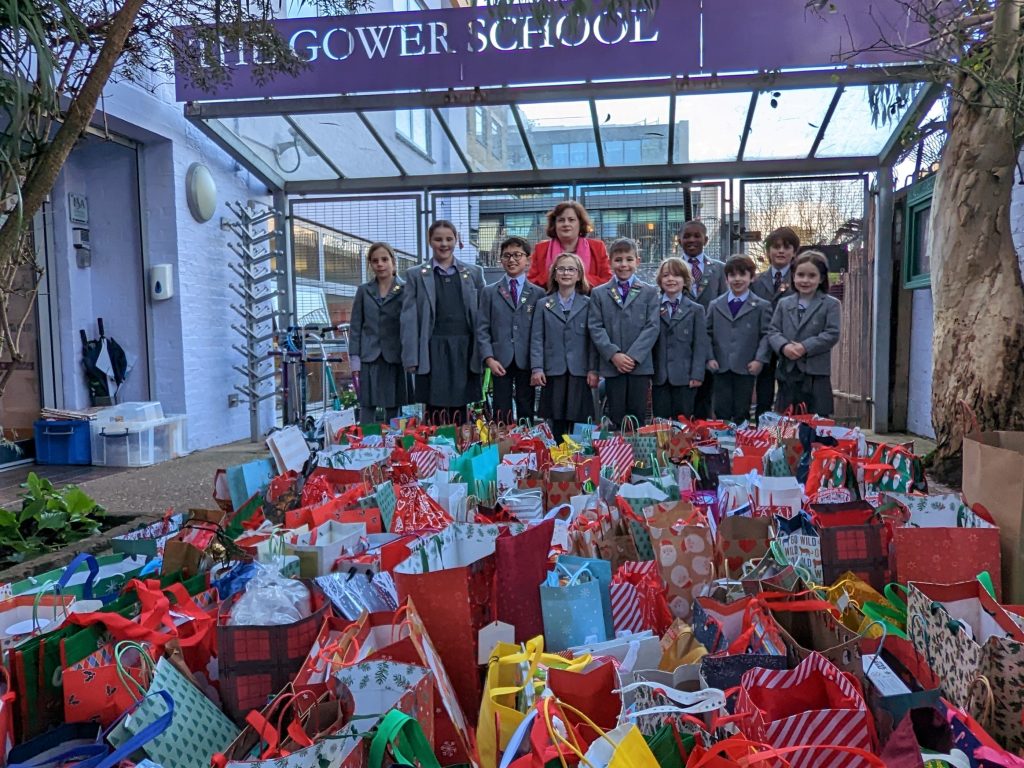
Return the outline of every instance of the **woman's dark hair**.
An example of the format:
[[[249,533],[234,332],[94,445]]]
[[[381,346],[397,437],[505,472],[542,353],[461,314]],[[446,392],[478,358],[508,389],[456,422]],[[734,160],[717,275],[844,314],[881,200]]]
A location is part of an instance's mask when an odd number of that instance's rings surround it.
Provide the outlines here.
[[[579,237],[585,237],[593,229],[592,222],[584,207],[579,203],[573,200],[567,200],[556,205],[547,215],[547,226],[546,233],[547,237],[553,239],[557,237],[555,223],[558,217],[567,209],[572,208],[578,217],[580,224]]]
[[[794,260],[790,270],[790,280],[793,281],[797,268],[802,264],[809,263],[816,266],[820,275],[820,282],[816,291],[823,293],[828,293],[829,288],[828,269],[828,263],[827,258],[822,252],[815,250],[808,250],[799,254]]]

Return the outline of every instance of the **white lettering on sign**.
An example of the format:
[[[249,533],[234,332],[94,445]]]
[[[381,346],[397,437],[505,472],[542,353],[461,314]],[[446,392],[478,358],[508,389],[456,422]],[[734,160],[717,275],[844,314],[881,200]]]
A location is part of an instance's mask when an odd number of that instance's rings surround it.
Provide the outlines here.
[[[558,47],[577,48],[591,42],[606,46],[658,43],[660,32],[654,25],[654,14],[635,8],[628,15],[603,11],[592,16],[572,19],[568,16],[539,20],[530,15],[503,19],[479,17],[469,21],[469,39],[465,52],[472,54],[491,50],[507,52],[547,49]],[[324,31],[306,26],[291,33],[287,43],[300,59],[307,62],[316,62],[322,58],[332,61],[343,61],[359,56],[371,61],[397,57],[408,58],[462,52],[450,45],[448,24],[442,20],[419,23],[330,27]],[[199,52],[200,66],[209,67],[214,56],[225,66],[245,67],[264,62],[258,47],[246,51],[243,43],[229,44],[222,42],[205,45]]]
[[[395,25],[389,26],[357,27],[356,30],[362,42],[368,58],[372,60],[375,55],[379,55],[382,59],[386,57],[395,29]],[[368,38],[372,38],[372,42]]]

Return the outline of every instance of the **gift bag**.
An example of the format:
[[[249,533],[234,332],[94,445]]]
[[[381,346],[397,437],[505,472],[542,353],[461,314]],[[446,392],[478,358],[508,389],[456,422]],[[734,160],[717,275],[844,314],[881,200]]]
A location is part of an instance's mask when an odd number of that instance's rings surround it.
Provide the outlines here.
[[[614,634],[609,593],[612,576],[612,570],[609,562],[598,558],[585,558],[572,555],[560,555],[556,562],[571,572],[586,568],[591,578],[598,582],[601,601],[601,606],[606,637],[611,638]]]
[[[613,575],[609,590],[613,628],[615,633],[626,632],[632,633],[650,630],[660,637],[667,631],[673,620],[664,592],[664,587],[655,563],[649,562],[627,562],[620,566]]]
[[[232,609],[244,595],[240,595],[222,604],[218,613],[216,630],[220,688],[225,711],[239,723],[250,710],[262,708],[268,697],[290,683],[301,667],[318,633],[324,617],[330,608],[330,603],[319,586],[312,582],[302,582],[310,589],[308,615],[289,624],[269,625],[239,625],[230,623]]]
[[[340,523],[330,520],[305,533],[291,533],[285,537],[284,554],[297,556],[299,561],[299,573],[302,578],[309,579],[324,575],[333,571],[335,562],[344,555],[351,555],[357,553],[363,545],[367,534],[365,525],[358,523]]]
[[[1024,727],[1020,718],[1024,710],[1024,687],[1019,683],[1024,664],[1024,631],[978,581],[944,585],[917,582],[910,585],[908,601],[908,633],[916,649],[925,656],[930,666],[941,679],[946,696],[958,706],[971,706],[971,692],[980,677],[986,678],[994,703],[993,712],[988,728],[993,737],[1006,748],[1016,752],[1024,747]]]
[[[722,569],[720,575],[729,578],[735,578],[741,575],[745,562],[758,560],[768,553],[773,537],[772,521],[765,518],[750,518],[739,516],[729,516],[722,519],[715,532],[715,564]]]
[[[130,643],[108,644],[89,656],[63,670],[64,716],[65,722],[97,722],[106,727],[118,720],[124,712],[137,702],[139,691],[146,691],[153,666],[158,655],[150,645]]]
[[[150,559],[162,553],[164,544],[181,529],[187,516],[184,512],[175,514],[169,511],[161,520],[141,527],[128,533],[113,537],[110,541],[112,551],[119,554]]]
[[[871,753],[875,748],[874,728],[870,713],[855,682],[820,655],[812,654],[792,670],[752,669],[743,675],[735,713],[742,718],[744,733],[775,748],[815,745],[835,745],[859,748]],[[804,752],[795,754],[789,758],[793,768],[813,768],[822,764],[820,755]],[[848,767],[869,765],[862,758],[851,756],[833,759],[828,765]]]
[[[547,520],[514,535],[508,528],[502,530],[495,539],[496,575],[495,579],[497,619],[513,626],[516,640],[521,643],[542,633],[543,627],[540,594],[535,587],[544,582],[549,566],[548,554],[551,547],[555,521]]]
[[[157,661],[147,696],[141,700],[136,711],[111,731],[107,739],[116,746],[122,746],[171,712],[171,722],[162,733],[145,744],[142,749],[149,758],[161,765],[173,765],[182,768],[207,768],[210,756],[225,749],[239,733],[238,728],[191,682],[167,659],[161,658]],[[166,694],[174,704],[173,708],[161,697],[152,694]]]
[[[488,446],[474,445],[463,453],[449,462],[450,471],[457,472],[469,486],[470,493],[479,499],[485,499],[490,498],[492,484],[496,483],[496,469],[500,461],[498,445],[492,445]]]
[[[980,431],[973,413],[965,404],[960,403],[967,416],[963,442],[963,492],[966,502],[973,508],[978,504],[1000,529],[1002,586],[1003,599],[1014,604],[1024,604],[1024,483],[1019,479],[1024,477],[1024,432],[1002,431]]]
[[[593,440],[593,446],[601,462],[602,468],[610,468],[613,475],[611,479],[617,482],[622,482],[628,480],[634,464],[634,451],[632,446],[620,436],[615,436],[610,438]]]
[[[803,512],[792,518],[775,517],[775,522],[779,531],[774,545],[780,549],[787,561],[808,581],[818,584],[824,583],[820,537],[817,529],[808,515]]]
[[[490,654],[477,731],[477,742],[482,768],[495,768],[513,735],[526,718],[529,709],[545,690],[547,674],[540,668],[580,670],[589,665],[591,657],[587,655],[571,660],[552,653],[544,653],[544,637],[539,635],[522,645],[498,643]]]
[[[394,517],[389,530],[393,533],[400,533],[442,529],[452,523],[452,518],[439,503],[432,498],[423,488],[417,485],[399,486]]]
[[[909,511],[906,524],[893,528],[891,561],[895,579],[903,583],[936,580],[940,573],[942,583],[969,581],[983,570],[995,574],[1000,573],[1000,533],[998,528],[974,513],[958,494],[915,496],[899,494],[884,494],[882,502],[895,502]],[[994,584],[997,600],[1001,593],[1001,585],[998,581]]]
[[[903,447],[885,444],[880,444],[871,458],[871,465],[887,465],[892,468],[871,470],[865,468],[864,477],[867,492],[919,493],[927,494],[927,483],[921,459]]]
[[[572,570],[560,562],[556,562],[556,569],[548,574],[547,580],[540,588],[545,640],[552,651],[562,651],[572,646],[608,639],[603,605],[601,584],[591,572],[589,563]]]
[[[844,571],[851,571],[861,577],[877,590],[881,590],[892,580],[889,559],[890,528],[869,504],[859,501],[837,504],[810,504],[812,518],[819,532],[821,550],[823,581],[832,584]]]
[[[777,511],[784,517],[791,518],[795,516],[801,511],[803,504],[803,489],[794,477],[756,477],[752,484],[753,495],[755,506],[763,508],[768,507],[780,508],[789,512]]]
[[[652,542],[656,548],[656,559],[661,577],[667,588],[666,598],[673,616],[686,620],[690,620],[694,598],[714,577],[714,542],[713,535],[705,517],[699,512],[691,509],[690,515],[680,523],[677,516],[678,510],[667,511],[663,509],[648,520],[648,528]]]
[[[464,712],[477,712],[482,693],[477,662],[480,630],[498,618],[496,541],[503,530],[509,530],[515,537],[527,530],[525,524],[494,525],[453,523],[444,529],[423,538],[410,548],[410,557],[395,567],[393,576],[400,601],[414,600],[424,626],[447,671]],[[532,588],[526,584],[518,584],[514,595],[523,597]]]
[[[698,663],[703,657],[707,655],[708,651],[697,639],[691,626],[676,618],[661,638],[660,643],[661,656],[657,669],[671,673],[681,667]]]

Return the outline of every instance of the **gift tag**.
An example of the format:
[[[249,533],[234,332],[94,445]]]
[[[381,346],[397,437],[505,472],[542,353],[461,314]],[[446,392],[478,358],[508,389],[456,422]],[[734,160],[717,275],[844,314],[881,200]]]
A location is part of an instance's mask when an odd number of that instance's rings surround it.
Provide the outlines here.
[[[851,598],[844,588],[841,593],[836,602],[837,607],[841,613],[844,613],[849,606]]]
[[[506,643],[511,644],[515,642],[515,627],[499,620],[485,626],[479,631],[478,640],[478,665],[488,665],[492,651],[498,643]]]
[[[569,532],[569,522],[565,520],[555,519],[553,533],[551,541],[551,548],[560,548],[565,551],[570,551]]]
[[[879,656],[872,654],[865,654],[861,657],[865,674],[878,691],[885,697],[900,695],[909,695],[911,691],[891,668]]]

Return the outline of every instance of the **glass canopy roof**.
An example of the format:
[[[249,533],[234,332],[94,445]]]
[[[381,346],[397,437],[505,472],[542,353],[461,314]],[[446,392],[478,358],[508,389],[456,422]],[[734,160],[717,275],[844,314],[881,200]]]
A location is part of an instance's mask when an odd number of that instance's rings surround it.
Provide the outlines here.
[[[384,108],[381,102],[353,108],[339,98],[189,103],[185,113],[209,135],[272,187],[302,193],[436,186],[492,185],[593,178],[615,179],[682,178],[695,176],[872,170],[880,165],[907,123],[918,118],[934,99],[934,90],[915,82],[886,120],[873,119],[868,84],[849,82],[823,71],[817,81],[804,77],[798,87],[788,87],[782,75],[772,90],[689,90],[673,93],[674,81],[664,80],[664,94],[656,94],[648,82],[639,97],[620,98],[630,91],[621,84],[612,92],[595,85],[577,85],[567,91],[575,99],[551,101],[558,88],[506,104],[502,88],[471,106],[444,106],[426,93],[390,94],[390,104],[412,109]]]

